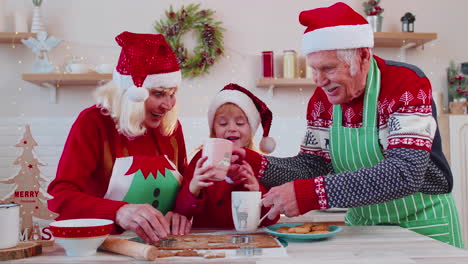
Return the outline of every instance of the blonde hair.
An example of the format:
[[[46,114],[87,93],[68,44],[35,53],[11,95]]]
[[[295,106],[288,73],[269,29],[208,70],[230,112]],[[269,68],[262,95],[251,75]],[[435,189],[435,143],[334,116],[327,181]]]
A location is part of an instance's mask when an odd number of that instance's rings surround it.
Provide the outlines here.
[[[238,109],[242,111],[242,112],[248,121],[248,118],[244,111],[238,106],[236,104],[228,102],[228,103],[223,104],[217,108],[215,113],[213,119],[216,119],[217,115],[218,115],[223,112],[230,112],[234,110],[234,109]],[[249,137],[249,141],[246,147],[246,148],[262,153],[254,144],[253,140],[253,136],[252,135]],[[203,149],[203,145],[201,145],[197,147],[188,155],[190,160],[193,158],[198,151]],[[209,137],[212,138],[216,138],[216,134],[214,128],[214,124],[210,129],[210,133]],[[251,124],[247,122],[251,130],[252,129],[249,125]],[[250,134],[254,134],[256,133],[252,133]]]
[[[242,111],[248,122],[248,117],[240,107],[233,103],[228,102],[222,105],[217,109],[213,118],[215,120],[217,116],[223,112],[231,112],[237,109],[241,111]],[[246,147],[247,148],[254,150],[256,150],[255,146],[253,142],[253,138],[252,134],[255,134],[255,131],[251,131],[251,134],[249,138],[249,141]],[[214,125],[213,125],[210,130],[210,138],[214,138],[215,134]],[[249,125],[250,129],[252,129],[249,122],[246,123]]]
[[[143,123],[145,119],[145,102],[135,102],[130,100],[127,95],[127,89],[120,89],[112,80],[106,84],[97,88],[94,94],[98,106],[101,110],[103,114],[111,116],[116,124],[116,128],[118,132],[130,138],[134,138],[142,135],[146,132],[146,128]],[[175,105],[164,117],[159,125],[159,129],[162,135],[167,136],[173,133],[177,126],[177,111]]]

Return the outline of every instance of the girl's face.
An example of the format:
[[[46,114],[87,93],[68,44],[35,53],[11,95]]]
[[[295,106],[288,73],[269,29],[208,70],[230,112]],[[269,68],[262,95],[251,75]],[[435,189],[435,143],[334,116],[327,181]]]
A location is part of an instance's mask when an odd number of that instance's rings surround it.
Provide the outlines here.
[[[248,147],[251,137],[251,129],[246,116],[242,110],[237,106],[231,103],[227,103],[219,107],[215,115],[213,123],[213,130],[215,138],[223,138],[232,141],[235,146],[240,147]]]
[[[178,88],[174,87],[175,88],[155,88],[149,90],[149,97],[144,101],[145,109],[145,116],[144,125],[148,128],[158,128],[161,123],[161,121],[166,115],[174,106],[176,102],[175,94]]]

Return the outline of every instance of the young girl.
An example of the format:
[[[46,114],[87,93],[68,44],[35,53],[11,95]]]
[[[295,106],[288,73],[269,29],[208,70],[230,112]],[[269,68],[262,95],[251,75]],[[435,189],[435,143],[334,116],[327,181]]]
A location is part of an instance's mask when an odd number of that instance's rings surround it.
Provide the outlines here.
[[[265,194],[268,190],[264,186],[260,185],[250,165],[244,161],[238,164],[239,178],[234,180],[226,176],[226,181],[210,181],[214,174],[213,165],[204,165],[208,157],[202,157],[202,149],[194,156],[184,174],[181,189],[177,197],[175,211],[188,217],[193,217],[193,227],[226,228],[233,228],[231,205],[231,191],[260,191]],[[272,113],[264,103],[249,91],[236,84],[228,84],[217,94],[210,104],[208,112],[208,118],[210,130],[210,137],[231,140],[235,146],[254,149],[253,138],[260,122],[264,128],[263,138],[260,144],[260,151],[270,153],[274,150],[275,144],[274,140],[268,136],[272,118]],[[260,224],[264,226],[273,224],[278,221],[279,217],[272,221],[267,218]],[[262,208],[262,216],[268,212],[269,208]]]

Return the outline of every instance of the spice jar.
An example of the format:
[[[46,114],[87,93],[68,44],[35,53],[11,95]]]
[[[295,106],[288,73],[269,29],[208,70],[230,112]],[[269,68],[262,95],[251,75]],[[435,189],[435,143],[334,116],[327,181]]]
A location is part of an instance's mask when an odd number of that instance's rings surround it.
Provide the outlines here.
[[[273,51],[263,51],[262,54],[263,72],[263,77],[267,78],[271,78],[274,77],[274,56]]]
[[[293,50],[284,50],[283,55],[283,77],[286,78],[297,78],[297,55],[295,51]]]
[[[305,75],[306,79],[312,79],[313,77],[313,72],[312,67],[309,66],[307,56],[305,62],[306,73]]]

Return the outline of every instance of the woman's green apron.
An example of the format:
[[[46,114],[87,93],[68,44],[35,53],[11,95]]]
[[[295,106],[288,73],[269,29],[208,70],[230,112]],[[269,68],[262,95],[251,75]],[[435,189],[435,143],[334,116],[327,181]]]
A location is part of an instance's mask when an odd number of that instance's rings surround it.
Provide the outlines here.
[[[451,193],[447,194],[433,195],[416,193],[400,199],[378,204],[353,208],[349,208],[345,218],[346,224],[351,225],[398,225],[413,231],[461,248],[463,244],[457,210]],[[332,164],[336,173],[341,173],[347,171],[355,171],[361,168],[369,168],[377,164],[384,159],[378,142],[377,101],[380,89],[380,71],[374,59],[372,59],[370,69],[368,74],[363,109],[363,122],[361,128],[348,128],[342,126],[342,112],[341,105],[335,105],[333,111],[333,123],[330,134]]]
[[[182,177],[174,165],[166,156],[159,155],[153,156],[133,156],[117,158],[115,161],[107,192],[103,198],[114,200],[127,202],[133,204],[149,204],[164,214],[172,209],[181,183]]]

